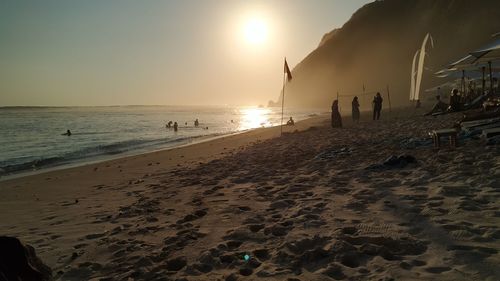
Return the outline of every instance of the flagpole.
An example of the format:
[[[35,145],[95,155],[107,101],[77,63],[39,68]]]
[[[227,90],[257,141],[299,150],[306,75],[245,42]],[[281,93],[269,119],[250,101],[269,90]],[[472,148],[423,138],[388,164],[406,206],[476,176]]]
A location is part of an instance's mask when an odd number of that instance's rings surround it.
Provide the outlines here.
[[[389,86],[387,83],[387,92],[389,107],[389,112],[392,112],[391,103],[389,88]]]
[[[283,73],[283,77],[282,94],[282,108],[281,121],[280,136],[282,136],[283,128],[283,122],[284,108],[285,90],[285,75],[288,75],[285,73]],[[285,57],[285,61],[286,63],[286,59]]]
[[[338,104],[339,112],[341,112],[341,110],[339,98],[339,93],[337,90],[337,98]]]

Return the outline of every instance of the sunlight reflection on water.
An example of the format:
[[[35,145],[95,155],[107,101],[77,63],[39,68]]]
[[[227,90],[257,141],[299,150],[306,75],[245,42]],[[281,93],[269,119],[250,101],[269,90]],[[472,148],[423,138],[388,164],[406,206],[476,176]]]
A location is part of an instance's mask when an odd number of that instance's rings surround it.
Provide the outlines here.
[[[267,108],[244,108],[240,109],[241,119],[239,125],[239,130],[245,130],[255,128],[273,126],[269,119],[269,115],[273,112]]]

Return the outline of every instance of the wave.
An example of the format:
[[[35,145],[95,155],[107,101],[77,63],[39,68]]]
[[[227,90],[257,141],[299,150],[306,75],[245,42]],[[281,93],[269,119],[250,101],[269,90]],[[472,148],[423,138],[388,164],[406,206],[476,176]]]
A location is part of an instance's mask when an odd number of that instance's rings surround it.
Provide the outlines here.
[[[80,160],[87,160],[101,156],[108,156],[120,154],[132,151],[137,151],[144,149],[155,147],[161,148],[169,145],[174,146],[177,144],[183,144],[200,137],[182,137],[174,139],[163,139],[144,140],[140,139],[123,141],[102,145],[84,148],[63,154],[63,155],[31,160],[16,164],[11,164],[0,166],[0,176],[32,170],[38,170],[44,168],[51,167],[78,162]],[[15,162],[11,160],[5,162]]]

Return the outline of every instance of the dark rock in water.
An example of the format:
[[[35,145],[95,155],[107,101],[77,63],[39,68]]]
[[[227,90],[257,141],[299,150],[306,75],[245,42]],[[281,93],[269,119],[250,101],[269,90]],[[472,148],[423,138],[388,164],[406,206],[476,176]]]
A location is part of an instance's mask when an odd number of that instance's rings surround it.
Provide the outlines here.
[[[52,279],[52,270],[41,261],[36,255],[34,248],[29,245],[23,245],[17,238],[13,237],[0,236],[0,280],[19,280],[46,281]]]

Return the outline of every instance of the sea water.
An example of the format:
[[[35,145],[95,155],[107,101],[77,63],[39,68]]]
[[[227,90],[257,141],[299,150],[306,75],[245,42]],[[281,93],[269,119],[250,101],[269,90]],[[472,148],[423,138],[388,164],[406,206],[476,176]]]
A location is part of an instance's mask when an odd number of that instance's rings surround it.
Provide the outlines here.
[[[110,107],[0,107],[0,177],[21,172],[36,171],[46,168],[87,163],[93,161],[99,161],[129,155],[184,145],[205,139],[244,131],[256,128],[276,126],[281,122],[281,108],[244,107],[222,106],[218,107],[158,106],[112,106]],[[297,122],[320,112],[312,109],[292,110],[285,110],[285,123],[291,115]],[[177,132],[165,126],[169,121],[177,122],[179,127]],[[199,119],[199,127],[194,126],[194,119]],[[61,135],[70,130],[71,136]]]

